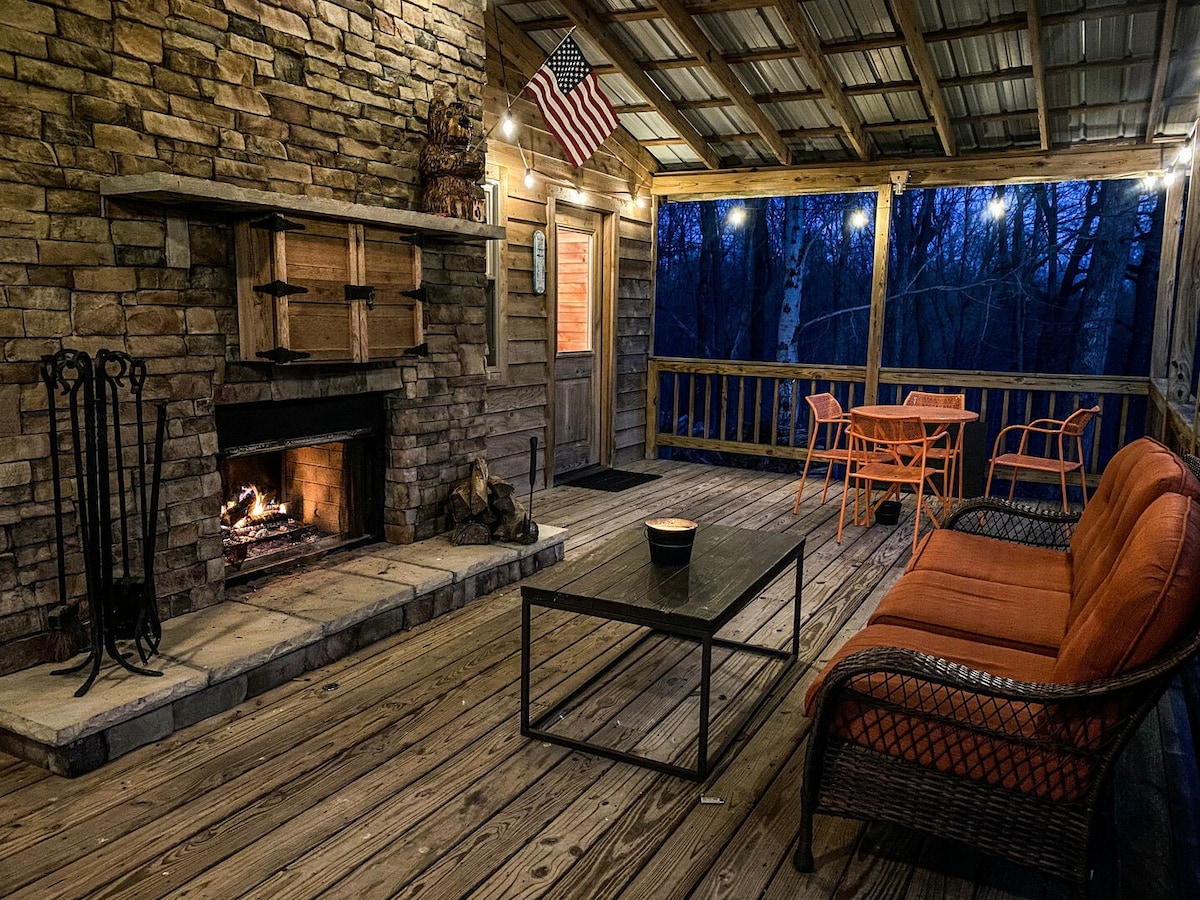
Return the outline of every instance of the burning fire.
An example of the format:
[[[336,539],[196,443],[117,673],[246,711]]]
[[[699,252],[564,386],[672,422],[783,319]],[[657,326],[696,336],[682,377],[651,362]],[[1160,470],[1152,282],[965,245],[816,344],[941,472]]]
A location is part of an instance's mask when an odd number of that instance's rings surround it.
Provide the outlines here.
[[[245,528],[274,515],[287,515],[287,504],[277,503],[272,495],[262,493],[254,484],[248,484],[239,489],[236,496],[225,503],[222,509],[222,517],[227,520],[239,511],[243,512],[242,516],[229,525],[233,530]]]

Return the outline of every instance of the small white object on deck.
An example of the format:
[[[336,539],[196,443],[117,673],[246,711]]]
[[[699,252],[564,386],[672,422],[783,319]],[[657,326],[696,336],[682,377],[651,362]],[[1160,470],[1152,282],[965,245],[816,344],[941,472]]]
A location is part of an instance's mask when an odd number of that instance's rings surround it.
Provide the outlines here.
[[[723,805],[725,801],[720,797],[701,795],[699,801],[701,805]]]

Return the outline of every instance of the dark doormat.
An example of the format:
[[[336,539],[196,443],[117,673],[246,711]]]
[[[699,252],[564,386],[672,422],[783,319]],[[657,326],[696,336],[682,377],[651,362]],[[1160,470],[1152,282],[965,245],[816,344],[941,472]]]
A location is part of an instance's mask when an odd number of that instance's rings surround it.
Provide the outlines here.
[[[569,476],[557,482],[557,486],[569,486],[613,492],[619,492],[659,478],[661,475],[618,470],[610,468],[598,470],[589,470],[573,477]]]

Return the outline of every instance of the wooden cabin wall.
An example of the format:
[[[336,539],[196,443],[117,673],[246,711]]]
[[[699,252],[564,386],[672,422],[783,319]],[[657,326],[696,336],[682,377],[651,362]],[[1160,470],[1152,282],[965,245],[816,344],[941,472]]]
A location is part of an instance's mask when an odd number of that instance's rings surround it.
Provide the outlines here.
[[[616,359],[612,409],[611,462],[615,465],[645,456],[646,380],[651,343],[653,300],[653,204],[633,205],[633,197],[639,193],[649,200],[651,179],[658,162],[619,128],[580,170],[571,166],[556,140],[546,130],[537,106],[523,95],[510,104],[519,129],[511,139],[504,139],[497,128],[488,142],[489,172],[508,188],[501,202],[509,235],[501,252],[506,294],[501,301],[502,364],[489,373],[485,415],[488,463],[494,473],[527,485],[529,438],[539,439],[536,485],[546,485],[546,450],[552,424],[551,368],[554,354],[549,269],[546,294],[533,294],[533,233],[539,229],[549,237],[550,194],[565,185],[578,185],[589,193],[589,206],[615,214],[619,223],[615,323]],[[547,54],[502,16],[488,16],[484,126],[492,128]],[[523,184],[527,165],[537,174],[530,189]]]
[[[545,455],[551,422],[550,375],[555,336],[550,318],[550,278],[544,295],[533,293],[533,233],[539,229],[549,237],[549,189],[552,183],[539,176],[531,189],[524,185],[525,166],[515,145],[492,139],[488,151],[489,170],[508,186],[504,206],[508,236],[501,253],[507,289],[501,300],[501,357],[505,364],[489,374],[484,418],[487,434],[487,456],[492,473],[523,484],[527,483],[529,439],[536,436],[539,442],[536,485],[545,485]],[[588,167],[581,176],[583,185],[595,203],[619,204],[619,257],[617,265],[616,360],[612,461],[615,465],[645,456],[646,375],[650,350],[653,264],[652,210],[649,204],[639,209],[629,202],[630,180]],[[555,163],[539,153],[536,164],[541,173],[560,171],[567,175],[568,163]],[[522,144],[529,139],[530,124],[527,114],[522,121]]]

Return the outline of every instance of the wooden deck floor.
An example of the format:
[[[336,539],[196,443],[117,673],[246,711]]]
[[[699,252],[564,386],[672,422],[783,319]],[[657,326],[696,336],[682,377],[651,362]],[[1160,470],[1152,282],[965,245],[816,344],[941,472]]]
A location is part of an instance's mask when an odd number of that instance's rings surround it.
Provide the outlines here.
[[[413,631],[402,633],[72,781],[0,755],[0,897],[337,897],[792,898],[1035,898],[1067,896],[1064,887],[1028,871],[902,830],[817,817],[817,873],[802,877],[790,865],[808,727],[801,700],[817,669],[866,618],[907,561],[912,527],[851,528],[841,546],[834,542],[838,503],[819,504],[819,485],[807,492],[800,516],[791,515],[794,477],[666,462],[634,465],[664,477],[620,494],[560,487],[536,496],[536,517],[571,529],[565,565],[604,548],[618,533],[652,515],[684,515],[707,522],[807,534],[801,659],[708,779],[700,784],[526,739],[518,734],[519,588],[508,588]],[[1115,836],[1108,841],[1094,896],[1196,896],[1184,857],[1199,830],[1171,833],[1170,817],[1187,819],[1188,790],[1162,786],[1182,778],[1197,782],[1190,732],[1171,728],[1172,711],[1186,706],[1190,682],[1178,685],[1143,732],[1118,794]],[[545,611],[536,620],[547,684],[567,688],[628,636],[588,618]],[[645,670],[682,689],[682,701],[657,691],[636,693],[598,715],[595,727],[674,735],[662,720],[687,713],[697,656],[666,648],[643,659]],[[792,574],[786,572],[739,625],[769,636]],[[724,803],[699,804],[701,794]]]

